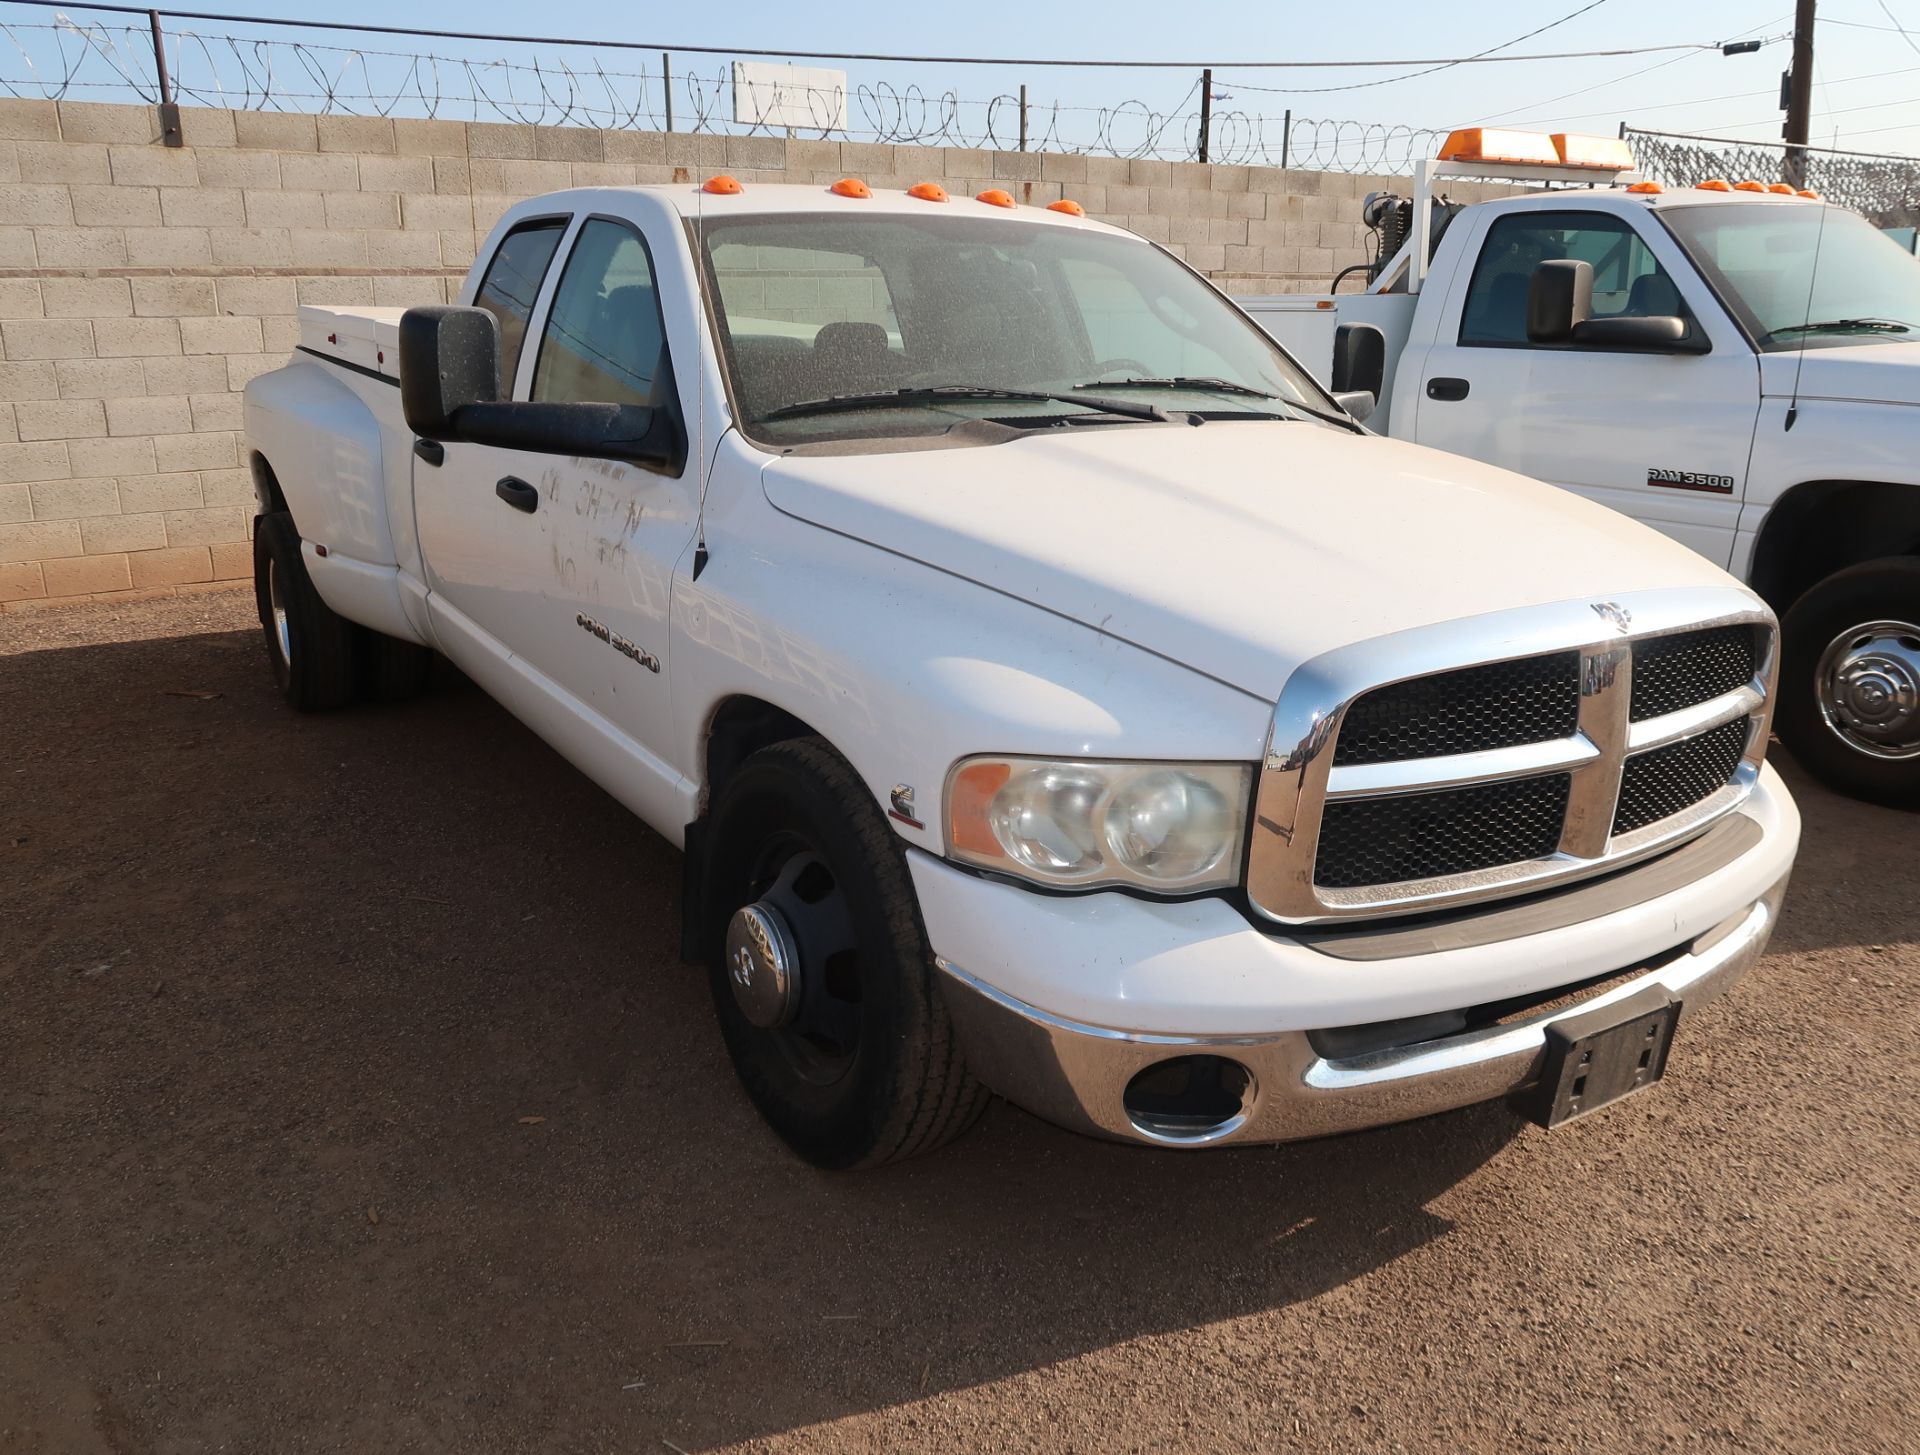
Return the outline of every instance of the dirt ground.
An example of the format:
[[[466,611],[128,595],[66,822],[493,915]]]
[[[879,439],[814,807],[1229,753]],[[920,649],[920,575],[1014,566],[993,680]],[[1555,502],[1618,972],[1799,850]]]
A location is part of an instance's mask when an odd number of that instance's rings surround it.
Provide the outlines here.
[[[1808,837],[1774,953],[1734,996],[1686,1021],[1663,1088],[1550,1135],[1493,1106],[1340,1140],[1188,1156],[1074,1138],[1003,1105],[945,1153],[873,1175],[823,1176],[796,1162],[763,1130],[730,1076],[700,977],[675,961],[677,855],[457,676],[409,705],[304,719],[277,703],[244,595],[8,615],[0,629],[0,1451],[661,1450],[1913,1451],[1920,1396],[1916,1011],[1920,1001],[1920,819],[1835,799],[1795,777]]]

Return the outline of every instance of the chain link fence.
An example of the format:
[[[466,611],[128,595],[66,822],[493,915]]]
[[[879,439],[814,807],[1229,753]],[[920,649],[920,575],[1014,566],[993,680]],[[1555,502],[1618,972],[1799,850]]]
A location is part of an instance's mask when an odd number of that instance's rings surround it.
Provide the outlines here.
[[[1920,225],[1920,158],[1744,141],[1691,135],[1641,131],[1629,128],[1624,131],[1641,174],[1669,185],[1690,186],[1704,179],[1783,181],[1810,188],[1830,201],[1860,213],[1881,228]]]
[[[933,59],[885,77],[864,65],[832,92],[784,82],[781,124],[742,119],[731,61],[609,43],[513,42],[510,52],[427,31],[380,36],[366,47],[287,38],[261,19],[262,34],[206,29],[160,11],[149,22],[80,19],[64,11],[19,11],[0,2],[0,95],[55,100],[175,103],[223,108],[742,135],[788,135],[905,144],[1403,174],[1432,151],[1443,131],[1383,123],[1310,117],[1276,106],[1276,115],[1232,105],[1233,84],[1225,75],[1158,73],[1167,94],[1088,105],[1071,95],[1059,75],[1038,74],[1039,85],[971,65],[984,84],[949,88],[938,79],[946,63]]]

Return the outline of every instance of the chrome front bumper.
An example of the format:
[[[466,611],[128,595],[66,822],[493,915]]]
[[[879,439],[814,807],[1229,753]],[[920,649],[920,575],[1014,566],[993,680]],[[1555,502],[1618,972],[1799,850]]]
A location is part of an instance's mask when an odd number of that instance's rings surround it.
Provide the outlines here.
[[[1535,1084],[1546,1056],[1547,1025],[1658,986],[1690,1010],[1724,993],[1761,957],[1774,927],[1788,881],[1783,875],[1764,895],[1653,968],[1577,1001],[1484,1029],[1344,1059],[1323,1058],[1304,1031],[1249,1037],[1156,1035],[1108,1029],[1059,1018],[993,988],[943,957],[948,1002],[975,1074],[1005,1098],[1069,1129],[1121,1140],[1180,1147],[1296,1140],[1399,1122],[1506,1096]],[[1173,1057],[1212,1055],[1238,1063],[1252,1078],[1240,1112],[1200,1132],[1171,1134],[1139,1124],[1123,1103],[1125,1089],[1139,1072]]]

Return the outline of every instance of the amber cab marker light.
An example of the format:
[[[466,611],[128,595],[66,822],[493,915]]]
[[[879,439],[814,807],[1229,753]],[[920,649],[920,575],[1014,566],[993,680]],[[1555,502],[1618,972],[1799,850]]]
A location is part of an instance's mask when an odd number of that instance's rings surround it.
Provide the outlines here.
[[[924,182],[915,185],[908,189],[908,196],[920,200],[942,203],[949,201],[949,195],[941,185],[933,182]]]
[[[1017,206],[1014,198],[1003,189],[989,188],[977,194],[976,200],[985,204],[1005,208],[1013,208]]]
[[[1696,184],[1696,190],[1703,190],[1717,192],[1730,192],[1733,186],[1725,180],[1716,178],[1702,181]]]
[[[1820,194],[1816,191],[1809,189],[1798,189],[1795,193],[1796,196],[1811,200],[1820,200]]]
[[[1627,186],[1625,190],[1631,194],[1657,195],[1662,193],[1664,189],[1660,182],[1648,180],[1636,182]]]
[[[1788,183],[1775,183],[1766,187],[1769,193],[1781,195],[1794,195],[1795,189]]]
[[[1084,207],[1077,202],[1070,199],[1061,199],[1047,205],[1049,210],[1076,217],[1082,217],[1086,216]]]
[[[709,178],[703,185],[702,190],[706,193],[716,195],[737,195],[743,192],[742,184],[732,176],[722,174]]]
[[[1763,192],[1767,190],[1766,185],[1756,180],[1748,179],[1735,184],[1733,190],[1750,193],[1757,192]]]
[[[872,194],[870,187],[862,180],[851,178],[842,178],[832,184],[828,190],[834,195],[846,198],[859,199],[871,198]]]

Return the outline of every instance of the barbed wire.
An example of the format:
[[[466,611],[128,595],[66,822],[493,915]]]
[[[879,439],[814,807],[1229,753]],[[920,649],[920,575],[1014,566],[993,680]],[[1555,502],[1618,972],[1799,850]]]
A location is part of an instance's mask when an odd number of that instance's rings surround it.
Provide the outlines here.
[[[241,110],[401,116],[622,130],[675,130],[704,134],[833,137],[898,144],[1177,160],[1193,159],[1200,142],[1199,76],[1171,107],[1136,98],[1095,106],[1028,98],[1024,88],[981,98],[909,81],[870,80],[840,90],[782,84],[781,95],[791,108],[771,119],[738,110],[732,66],[663,65],[660,71],[610,66],[599,56],[474,57],[240,36],[180,28],[166,31],[173,95],[183,103]],[[52,23],[0,23],[0,94],[41,99],[159,100],[150,31],[132,26],[80,21],[59,12]],[[1218,83],[1207,136],[1209,160],[1219,163],[1348,171],[1407,172],[1443,132],[1400,125],[1263,113],[1217,105],[1225,90]]]
[[[1633,150],[1639,172],[1666,185],[1687,186],[1715,177],[1727,180],[1794,181],[1884,227],[1920,225],[1920,158],[1816,148],[1790,149],[1783,143],[1767,143],[1627,129],[1624,133]],[[1800,151],[1800,176],[1791,176],[1789,152]]]

